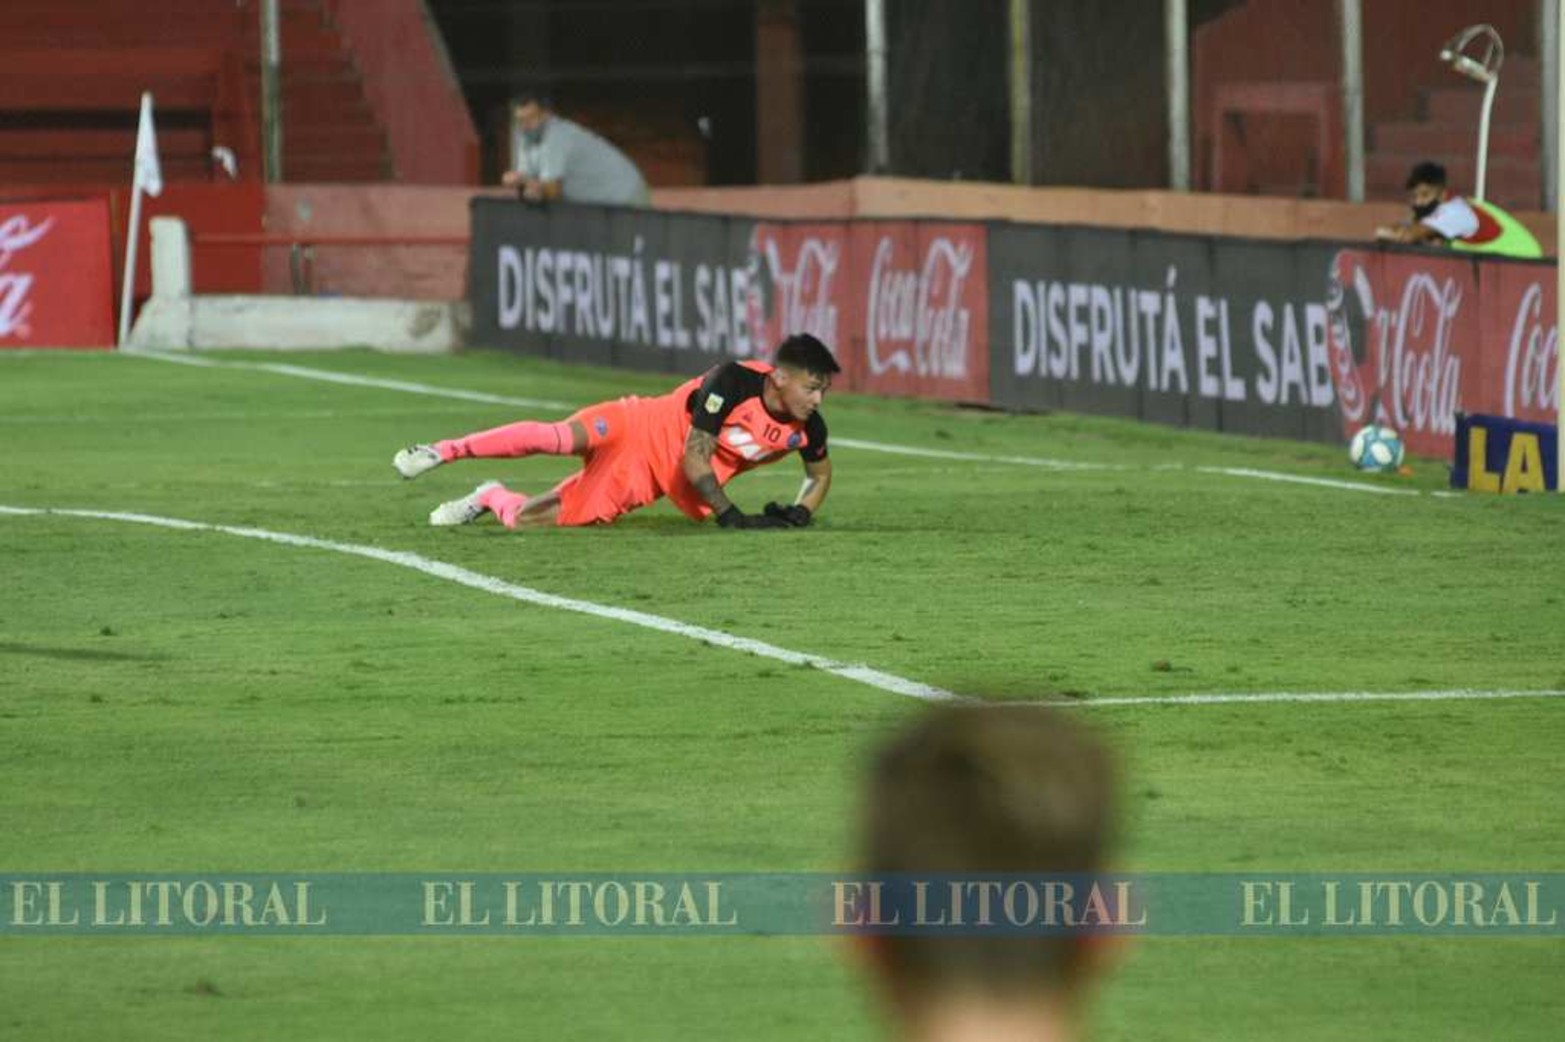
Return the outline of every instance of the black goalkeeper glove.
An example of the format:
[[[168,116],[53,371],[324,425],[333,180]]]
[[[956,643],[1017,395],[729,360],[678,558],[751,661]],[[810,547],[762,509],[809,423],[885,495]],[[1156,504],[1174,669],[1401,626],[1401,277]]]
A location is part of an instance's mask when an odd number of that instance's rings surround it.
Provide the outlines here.
[[[747,515],[734,505],[716,516],[719,527],[737,529],[772,529],[789,527],[788,522],[766,514],[760,515]]]
[[[812,518],[812,514],[809,508],[799,504],[784,506],[776,502],[768,502],[764,508],[764,516],[779,519],[791,527],[804,527],[810,524]]]

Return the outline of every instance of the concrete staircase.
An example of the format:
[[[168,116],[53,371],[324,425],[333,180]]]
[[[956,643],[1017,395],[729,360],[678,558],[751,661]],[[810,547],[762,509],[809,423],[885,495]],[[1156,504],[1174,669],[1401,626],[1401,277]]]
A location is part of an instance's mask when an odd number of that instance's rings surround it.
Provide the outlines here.
[[[1446,165],[1452,189],[1465,193],[1474,191],[1478,127],[1483,87],[1447,72],[1442,80],[1420,91],[1421,119],[1373,124],[1366,159],[1366,193],[1371,200],[1403,199],[1406,175],[1417,162],[1429,159]],[[1486,195],[1505,209],[1527,211],[1541,209],[1541,70],[1537,59],[1512,55],[1503,64],[1491,122]]]
[[[368,182],[389,180],[393,174],[386,134],[367,100],[351,54],[325,12],[321,0],[281,0],[281,23],[284,179],[292,182]],[[246,83],[254,98],[260,98],[259,15],[243,20],[241,44],[246,60]]]
[[[140,92],[151,89],[157,99],[160,151],[166,180],[211,180],[221,175],[210,160],[211,147],[222,144],[237,153],[242,178],[261,178],[259,143],[260,67],[259,0],[94,0],[62,4],[55,0],[5,0],[0,5],[0,185],[119,184],[129,180]],[[377,181],[390,179],[392,167],[385,131],[369,104],[351,53],[330,21],[321,0],[281,0],[284,176],[289,181]]]

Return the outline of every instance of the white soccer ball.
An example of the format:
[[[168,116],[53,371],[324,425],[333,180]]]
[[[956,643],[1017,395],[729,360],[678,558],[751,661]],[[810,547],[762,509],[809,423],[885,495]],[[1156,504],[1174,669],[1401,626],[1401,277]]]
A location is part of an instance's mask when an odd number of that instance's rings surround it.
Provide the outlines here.
[[[1362,470],[1374,472],[1393,470],[1402,464],[1405,452],[1403,441],[1396,432],[1388,427],[1372,424],[1362,428],[1354,435],[1349,447],[1349,457],[1354,466]]]

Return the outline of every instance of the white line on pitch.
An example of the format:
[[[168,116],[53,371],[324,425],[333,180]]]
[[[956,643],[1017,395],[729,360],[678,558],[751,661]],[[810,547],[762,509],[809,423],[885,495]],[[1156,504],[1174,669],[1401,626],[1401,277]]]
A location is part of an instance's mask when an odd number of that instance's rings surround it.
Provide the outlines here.
[[[961,451],[930,449],[855,439],[831,437],[830,444],[869,451],[934,459],[990,463],[994,462],[1066,470],[1121,470],[1128,468],[1122,464],[1082,462],[1036,457],[990,455]]]
[[[0,514],[23,516],[62,516],[134,523],[179,530],[213,532],[293,546],[326,550],[389,563],[444,580],[526,603],[622,622],[800,666],[808,666],[850,680],[904,696],[930,701],[961,700],[954,692],[858,664],[846,663],[647,613],[550,594],[411,553],[247,527],[236,527],[135,513],[0,506]]]
[[[1201,473],[1218,474],[1229,476],[1308,485],[1368,493],[1391,495],[1421,495],[1421,490],[1389,487],[1365,483],[1305,476],[1247,468],[1238,468],[1206,466],[1192,468]]]
[[[1093,698],[1078,700],[1062,700],[1039,703],[1054,706],[1087,708],[1148,705],[1197,705],[1275,703],[1336,703],[1500,700],[1534,698],[1548,699],[1565,697],[1565,690],[1486,690],[1454,689],[1410,692],[1362,692],[1193,694],[1187,695]]]
[[[431,576],[522,602],[631,624],[795,665],[802,665],[897,694],[930,702],[975,701],[947,690],[862,665],[848,664],[652,614],[553,595],[415,554],[253,528],[222,525],[134,513],[0,506],[0,516],[61,516],[126,522],[187,531],[215,532],[298,547],[328,550],[402,566]],[[1159,705],[1181,705],[1465,701],[1562,698],[1565,690],[1486,690],[1455,689],[1411,692],[1236,693],[1117,697],[1039,702],[996,701],[995,705],[1042,705],[1082,709]]]
[[[529,408],[571,411],[577,407],[571,404],[552,400],[496,395],[483,392],[446,388],[420,383],[371,377],[281,363],[261,363],[212,359],[206,357],[147,351],[134,351],[129,356],[210,368],[235,368],[345,385],[384,389],[407,393]]]
[[[223,361],[197,356],[144,351],[135,351],[129,356],[210,368],[240,368],[352,386],[360,386],[487,403],[569,411],[576,409],[576,405],[548,400],[505,396],[307,368],[293,365]],[[833,443],[842,447],[919,458],[1018,465],[1060,470],[1127,470],[1124,464],[1081,462],[1042,457],[996,455],[916,447],[848,438],[832,438]],[[1385,495],[1423,495],[1420,491],[1246,468],[1202,467],[1192,468],[1198,472]],[[1185,469],[1179,465],[1166,465],[1154,469]]]
[[[551,402],[531,397],[508,397],[503,394],[486,394],[481,391],[464,391],[421,383],[408,383],[403,380],[386,380],[327,369],[311,369],[304,366],[278,365],[256,361],[222,361],[139,349],[134,357],[219,368],[255,369],[259,371],[355,386],[371,386],[385,390],[439,397],[451,397],[495,405],[514,405],[521,408],[554,408],[561,411],[570,411],[577,407],[566,402]],[[1017,466],[1032,466],[1059,471],[1121,471],[1128,468],[1122,463],[1088,463],[1029,455],[989,455],[982,452],[960,452],[949,449],[928,449],[883,441],[862,441],[857,438],[833,438],[833,443],[848,449],[924,458],[928,460],[958,460],[969,463],[1010,463]],[[1235,477],[1269,477],[1273,480],[1291,480],[1287,473],[1273,476],[1267,471],[1238,471],[1234,470]],[[1342,481],[1343,487],[1359,490],[1386,491]],[[1316,479],[1298,479],[1305,483],[1316,483]]]
[[[151,351],[125,349],[120,352],[120,357],[144,358],[189,366],[208,368],[218,368],[237,365],[238,363],[221,361],[200,355],[190,354],[163,353]]]

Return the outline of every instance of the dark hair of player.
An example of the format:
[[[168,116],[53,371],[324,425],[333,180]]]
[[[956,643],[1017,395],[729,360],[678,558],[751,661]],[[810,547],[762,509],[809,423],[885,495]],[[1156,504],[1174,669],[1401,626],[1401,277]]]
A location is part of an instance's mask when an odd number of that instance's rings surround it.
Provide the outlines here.
[[[1405,189],[1411,189],[1421,184],[1425,184],[1444,189],[1447,184],[1447,173],[1445,167],[1438,163],[1430,161],[1425,161],[1417,164],[1410,173],[1405,185]]]
[[[1115,771],[1107,750],[1086,727],[1058,712],[1037,706],[953,706],[939,708],[916,720],[878,754],[868,784],[863,835],[865,869],[872,875],[1088,874],[1105,871],[1115,831]],[[993,937],[918,934],[880,937],[885,968],[893,986],[912,995],[957,988],[998,996],[1024,996],[1043,988],[1069,987],[1081,964],[1082,938],[1065,934]]]
[[[511,106],[513,110],[528,104],[535,104],[544,109],[550,110],[554,108],[552,94],[543,88],[523,88],[515,93],[511,99]]]
[[[840,367],[830,350],[822,341],[810,334],[801,333],[789,336],[776,349],[774,361],[777,366],[797,369],[818,377],[829,377],[840,372]]]

